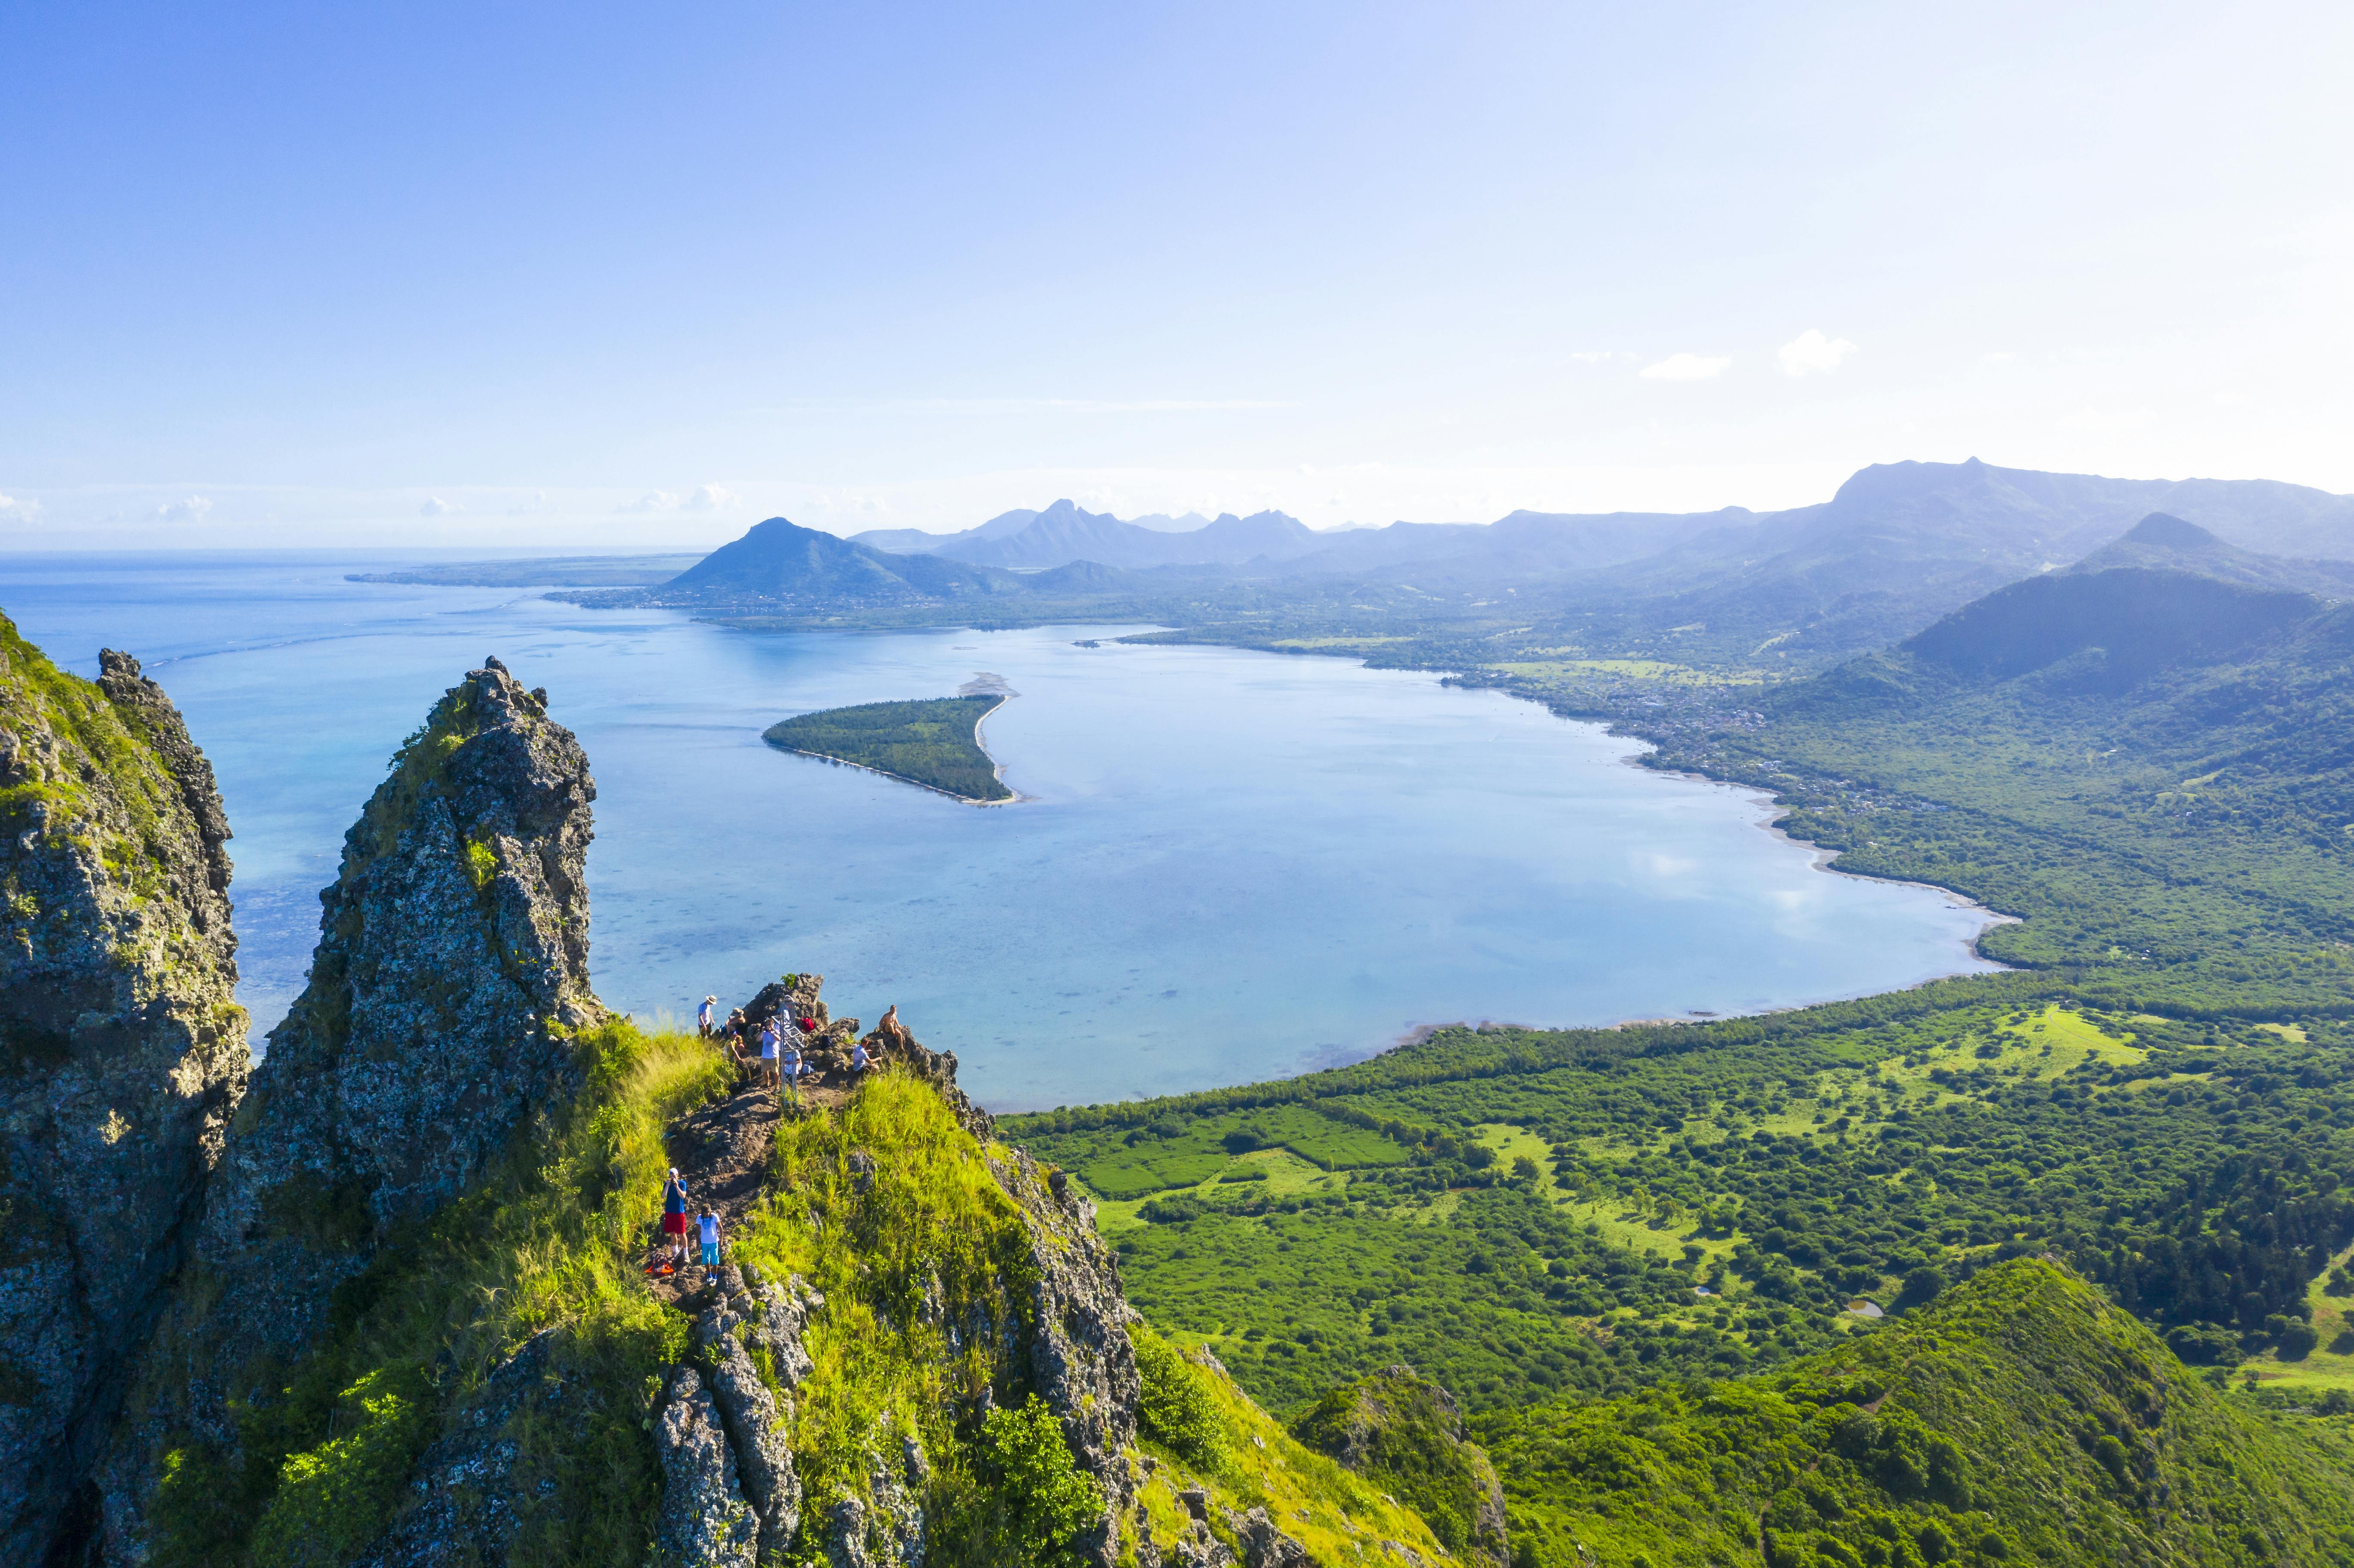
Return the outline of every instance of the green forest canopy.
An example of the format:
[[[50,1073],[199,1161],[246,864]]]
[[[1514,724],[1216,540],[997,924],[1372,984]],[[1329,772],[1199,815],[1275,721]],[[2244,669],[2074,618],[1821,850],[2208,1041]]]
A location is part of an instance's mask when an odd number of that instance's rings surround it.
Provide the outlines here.
[[[869,768],[974,802],[1013,800],[1013,793],[997,779],[995,765],[977,742],[977,725],[1006,699],[1001,694],[864,704],[802,715],[770,726],[763,736],[771,746]]]

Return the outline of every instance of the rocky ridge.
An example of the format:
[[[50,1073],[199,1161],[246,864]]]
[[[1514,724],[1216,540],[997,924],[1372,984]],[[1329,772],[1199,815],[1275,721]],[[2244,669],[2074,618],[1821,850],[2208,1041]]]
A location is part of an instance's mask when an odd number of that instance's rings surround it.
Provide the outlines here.
[[[358,1276],[396,1227],[424,1218],[459,1194],[540,1107],[567,1101],[579,1086],[567,1036],[604,1017],[587,979],[588,909],[584,871],[595,789],[578,741],[546,715],[545,692],[527,692],[493,658],[438,702],[348,833],[337,881],[323,892],[322,934],[305,991],[276,1031],[230,1129],[174,1313],[150,1357],[149,1400],[117,1438],[104,1482],[108,1552],[124,1562],[143,1560],[146,1506],[162,1443],[180,1429],[233,1449],[232,1401],[267,1403],[277,1371],[296,1361],[323,1329],[335,1287]]]
[[[103,651],[95,684],[59,671],[0,617],[0,1099],[5,1099],[0,1208],[9,1243],[0,1259],[0,1561],[37,1563],[58,1532],[85,1529],[94,1503],[86,1480],[124,1391],[123,1371],[164,1301],[186,1230],[247,1075],[246,1016],[234,1001],[236,940],[230,928],[228,830],[210,767],[172,703],[130,655]]]
[[[890,1008],[872,1031],[828,1012],[818,975],[789,975],[750,1005],[812,1023],[802,1092],[781,1097],[706,1045],[610,1017],[588,989],[585,859],[594,789],[576,740],[493,659],[437,703],[347,836],[306,988],[247,1087],[227,906],[226,823],[200,752],[136,663],[110,653],[98,688],[72,682],[11,641],[0,673],[0,758],[16,834],[6,891],[17,937],[1,1018],[11,1110],[7,1199],[102,1214],[113,1298],[26,1266],[0,1275],[0,1329],[83,1337],[27,1377],[65,1376],[65,1398],[0,1402],[0,1428],[25,1478],[10,1562],[490,1568],[552,1562],[906,1568],[987,1561],[1293,1565],[1309,1554],[1271,1513],[1278,1478],[1298,1521],[1339,1493],[1304,1491],[1298,1448],[1222,1378],[1218,1398],[1251,1424],[1254,1471],[1230,1482],[1154,1463],[1140,1435],[1139,1323],[1077,1184],[994,1139],[994,1121],[958,1088],[956,1055],[925,1049]],[[749,1250],[718,1269],[638,1268],[666,1160]],[[1320,1525],[1363,1541],[1379,1509],[1356,1487]],[[110,1173],[99,1150],[154,1127],[138,1174]],[[1172,1530],[1174,1487],[1211,1500]],[[38,1456],[22,1439],[43,1419],[52,1439]]]

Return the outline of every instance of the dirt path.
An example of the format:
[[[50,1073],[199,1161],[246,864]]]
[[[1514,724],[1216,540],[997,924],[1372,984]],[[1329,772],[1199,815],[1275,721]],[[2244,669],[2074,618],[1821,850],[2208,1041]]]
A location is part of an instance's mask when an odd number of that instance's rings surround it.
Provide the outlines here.
[[[779,1108],[775,1092],[756,1083],[679,1118],[665,1134],[665,1150],[686,1191],[690,1220],[688,1265],[670,1274],[652,1274],[649,1280],[658,1297],[676,1306],[700,1296],[705,1281],[692,1218],[707,1207],[719,1214],[723,1238],[730,1241],[764,1189]],[[782,1114],[798,1117],[816,1107],[836,1108],[849,1097],[847,1085],[803,1079],[797,1107],[789,1098]],[[650,1237],[642,1262],[650,1266],[668,1259],[668,1250],[657,1231]]]

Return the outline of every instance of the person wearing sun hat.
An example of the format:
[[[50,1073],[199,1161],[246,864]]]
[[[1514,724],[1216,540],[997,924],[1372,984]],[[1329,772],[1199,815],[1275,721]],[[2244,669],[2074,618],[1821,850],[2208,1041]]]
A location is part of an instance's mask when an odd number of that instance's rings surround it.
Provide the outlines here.
[[[714,1032],[714,1010],[717,1000],[716,995],[706,995],[698,1008],[697,1016],[698,1032],[701,1037],[708,1039]]]

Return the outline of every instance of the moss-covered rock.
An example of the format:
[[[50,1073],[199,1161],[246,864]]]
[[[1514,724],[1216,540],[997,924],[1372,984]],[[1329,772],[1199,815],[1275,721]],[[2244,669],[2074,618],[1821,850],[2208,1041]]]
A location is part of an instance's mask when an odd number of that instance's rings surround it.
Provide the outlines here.
[[[0,617],[0,1092],[6,1136],[0,1153],[0,1561],[40,1562],[59,1531],[89,1529],[87,1478],[123,1393],[124,1372],[164,1300],[206,1177],[249,1071],[245,1014],[236,1004],[227,824],[209,767],[172,704],[129,655],[105,651],[95,684],[60,671]]]

